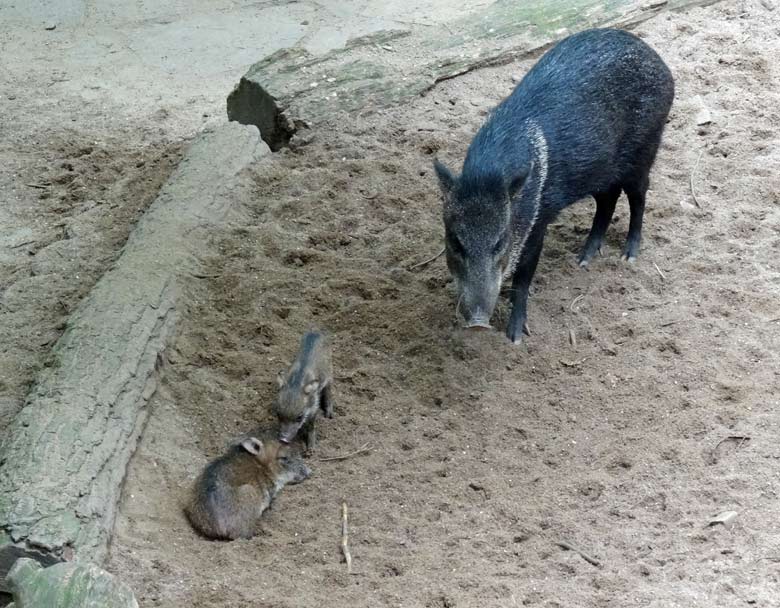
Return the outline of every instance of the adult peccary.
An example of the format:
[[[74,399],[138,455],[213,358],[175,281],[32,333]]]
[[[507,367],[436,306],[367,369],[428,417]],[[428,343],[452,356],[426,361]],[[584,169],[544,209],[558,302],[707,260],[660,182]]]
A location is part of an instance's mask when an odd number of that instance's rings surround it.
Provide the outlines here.
[[[309,331],[303,337],[294,362],[286,373],[280,372],[278,379],[280,391],[273,408],[279,420],[279,440],[289,444],[302,429],[308,453],[316,446],[316,420],[320,412],[329,418],[333,417],[332,387],[333,377],[330,341],[326,335],[318,331]]]
[[[526,328],[526,310],[529,287],[538,262],[547,226],[563,208],[591,194],[598,203],[592,228],[578,262],[585,267],[600,247],[622,189],[627,195],[631,213],[623,260],[634,261],[639,250],[648,179],[674,95],[674,78],[658,54],[636,36],[621,30],[595,29],[569,36],[546,53],[521,81],[512,94],[496,108],[472,141],[459,178],[436,160],[435,167],[444,196],[443,212],[448,266],[458,285],[458,305],[468,327],[489,327],[503,279],[512,276],[512,311],[505,334],[516,343]]]
[[[191,498],[184,511],[193,527],[207,537],[217,539],[251,538],[255,534],[258,521],[273,499],[286,484],[300,482],[310,477],[311,471],[300,458],[290,453],[290,448],[275,439],[263,441],[255,437],[248,437],[236,445],[232,446],[226,454],[209,463],[194,484]]]

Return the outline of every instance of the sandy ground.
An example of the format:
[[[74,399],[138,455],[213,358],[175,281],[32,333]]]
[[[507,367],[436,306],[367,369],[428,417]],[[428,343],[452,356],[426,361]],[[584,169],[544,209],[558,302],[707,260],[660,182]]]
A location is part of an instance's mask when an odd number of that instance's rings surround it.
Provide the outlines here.
[[[142,606],[181,607],[292,606],[641,606],[686,607],[775,606],[780,596],[780,535],[778,531],[778,371],[780,367],[780,177],[779,94],[780,13],[755,0],[661,16],[641,26],[638,32],[665,57],[677,78],[677,97],[652,179],[641,258],[632,267],[618,261],[629,214],[622,198],[603,255],[584,272],[574,262],[590,226],[594,203],[585,201],[567,211],[550,227],[528,312],[533,336],[515,348],[499,332],[470,334],[456,328],[452,287],[442,258],[413,272],[407,267],[439,250],[442,240],[438,194],[430,166],[433,155],[458,163],[488,109],[506,95],[532,62],[480,71],[446,83],[407,107],[325,127],[251,169],[257,192],[237,206],[228,227],[212,236],[218,254],[206,260],[207,272],[190,287],[191,301],[148,427],[128,476],[109,567],[132,585]],[[336,418],[321,422],[313,478],[282,493],[254,540],[215,544],[194,535],[180,510],[189,485],[204,464],[236,436],[268,422],[276,372],[290,360],[301,334],[312,324],[331,331],[335,340]],[[339,553],[341,499],[349,503],[354,574],[348,575]],[[739,513],[731,526],[707,526],[712,517],[729,509]],[[599,561],[597,567],[557,545],[565,540]],[[340,461],[318,459],[353,452],[368,442],[371,451]],[[702,101],[712,113],[712,124],[695,125]]]

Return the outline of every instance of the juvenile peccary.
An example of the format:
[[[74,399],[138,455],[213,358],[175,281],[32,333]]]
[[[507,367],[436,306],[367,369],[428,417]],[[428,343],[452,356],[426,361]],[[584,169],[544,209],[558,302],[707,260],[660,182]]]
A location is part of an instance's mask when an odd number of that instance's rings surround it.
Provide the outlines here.
[[[512,94],[496,108],[471,143],[459,178],[436,160],[435,167],[444,196],[443,212],[448,266],[459,288],[458,306],[468,327],[489,327],[503,279],[512,276],[512,310],[506,333],[511,342],[520,342],[522,330],[527,333],[526,312],[529,287],[538,262],[547,226],[563,208],[591,194],[598,203],[592,227],[578,261],[585,267],[600,247],[622,189],[627,195],[631,213],[623,259],[632,263],[638,255],[648,179],[674,95],[674,78],[658,54],[636,36],[620,30],[594,29],[567,37],[546,53],[521,81]]]
[[[278,397],[274,404],[274,410],[280,422],[279,440],[285,443],[291,443],[302,428],[308,453],[316,447],[316,432],[315,423],[320,411],[328,418],[333,418],[332,384],[333,378],[330,341],[326,335],[317,331],[310,331],[303,336],[295,361],[286,373],[280,372],[278,379],[280,390]]]
[[[308,478],[312,472],[301,459],[291,455],[289,447],[275,439],[264,441],[250,436],[237,445],[231,447],[227,453],[208,464],[195,483],[190,502],[185,508],[186,514],[193,527],[207,537],[217,539],[251,538],[255,533],[259,518],[270,505],[272,500],[287,483],[298,483]]]

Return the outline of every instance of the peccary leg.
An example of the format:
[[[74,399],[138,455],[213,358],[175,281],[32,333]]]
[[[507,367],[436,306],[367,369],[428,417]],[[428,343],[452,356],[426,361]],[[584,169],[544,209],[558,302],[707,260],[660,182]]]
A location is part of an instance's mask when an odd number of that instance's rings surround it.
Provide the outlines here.
[[[323,387],[320,397],[320,408],[326,418],[333,418],[332,384],[329,383]]]
[[[316,425],[315,427],[316,418],[313,418],[304,424],[303,430],[304,438],[306,446],[306,453],[311,454],[314,450],[316,446]]]
[[[545,229],[536,227],[533,231],[528,240],[513,277],[511,297],[512,303],[512,310],[506,331],[508,339],[516,344],[520,343],[523,331],[527,332],[526,320],[527,316],[527,303],[530,285],[538,263],[542,248]]]
[[[644,211],[645,207],[645,198],[649,183],[646,177],[639,183],[624,186],[628,199],[630,208],[630,218],[629,229],[625,247],[622,259],[628,262],[634,262],[639,252]]]
[[[580,267],[586,267],[596,253],[600,249],[607,229],[612,218],[621,188],[617,186],[606,192],[594,193],[597,206],[591,230],[578,261]]]

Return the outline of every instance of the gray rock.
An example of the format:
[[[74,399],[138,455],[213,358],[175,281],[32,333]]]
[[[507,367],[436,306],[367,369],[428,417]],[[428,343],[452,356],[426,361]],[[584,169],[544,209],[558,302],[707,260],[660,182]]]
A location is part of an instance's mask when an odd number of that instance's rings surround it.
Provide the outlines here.
[[[18,560],[7,576],[7,582],[14,599],[13,608],[138,608],[138,604],[130,588],[113,575],[90,563],[66,562],[44,568],[35,560],[23,558]]]

